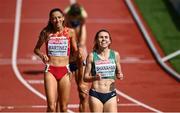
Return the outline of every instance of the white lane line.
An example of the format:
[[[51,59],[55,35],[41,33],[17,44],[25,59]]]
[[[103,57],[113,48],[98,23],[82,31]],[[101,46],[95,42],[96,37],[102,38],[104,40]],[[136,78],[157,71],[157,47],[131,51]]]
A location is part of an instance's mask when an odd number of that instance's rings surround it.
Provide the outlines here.
[[[122,107],[123,106],[139,106],[141,105],[130,103],[125,103],[123,104],[119,104],[117,105]]]
[[[44,84],[44,80],[28,80],[26,81],[30,84]]]
[[[88,20],[87,18],[87,23],[98,23],[105,24],[103,23],[108,24],[106,23],[113,24],[133,24],[133,20],[131,19],[126,19],[128,18],[123,19],[117,18],[89,18]]]
[[[27,88],[42,99],[45,100],[46,100],[46,97],[42,94],[39,92],[25,81],[22,76],[17,67],[17,52],[18,48],[19,34],[20,27],[21,13],[22,4],[22,0],[17,0],[16,3],[16,9],[15,20],[14,35],[13,45],[12,52],[12,67],[15,74],[18,80]]]
[[[95,23],[100,24],[134,24],[132,19],[126,19],[128,18],[123,19],[117,18],[87,18],[87,21],[85,21],[89,24]],[[33,24],[40,23],[46,23],[48,20],[45,18],[23,18],[25,19],[21,20],[21,23],[35,23]],[[14,23],[14,20],[12,19],[0,19],[0,23]]]
[[[118,94],[123,97],[137,104],[138,105],[150,110],[158,113],[163,113],[163,112],[158,110],[143,103],[133,98],[122,92],[117,89],[116,90],[117,94]]]
[[[162,61],[165,62],[179,55],[180,55],[180,50],[178,50],[162,58]]]
[[[154,60],[139,58],[141,57],[134,57],[130,56],[132,57],[125,57],[120,60],[122,64],[123,63],[134,63],[139,64],[137,63],[142,64],[146,64],[155,63],[155,61]]]
[[[42,108],[46,108],[48,106],[42,105],[8,105],[4,106],[1,106],[2,111],[4,109],[9,109],[10,110],[15,109],[19,109],[22,108],[20,109],[25,108],[38,108],[36,109]]]
[[[43,63],[39,60],[34,60],[23,58],[22,59],[18,59],[16,62],[18,63],[16,64],[26,64],[24,65],[29,64],[41,64]],[[0,65],[8,65],[12,64],[12,59],[8,59],[4,58],[5,59],[0,59]]]
[[[22,108],[20,109],[25,108],[29,108],[38,109],[43,108],[47,108],[47,106],[45,105],[3,105],[5,106],[0,106],[1,110],[6,109],[12,110],[13,109],[19,109]],[[123,104],[119,104],[117,105],[122,107],[125,106],[138,106],[140,105],[129,103],[124,103]],[[70,104],[69,103],[68,108],[72,108],[75,109],[79,108],[79,104]]]
[[[135,57],[131,57],[129,58],[128,56],[127,58],[123,58],[121,59],[121,63],[128,64],[148,64],[155,63],[155,61],[150,59],[142,59]],[[38,59],[34,60],[29,58],[18,58],[16,61],[17,64],[24,64],[24,65],[28,64],[26,65],[31,64],[29,65],[33,64],[31,65],[38,64],[42,64],[42,61]],[[0,58],[0,65],[8,65],[12,64],[12,59],[8,58]]]

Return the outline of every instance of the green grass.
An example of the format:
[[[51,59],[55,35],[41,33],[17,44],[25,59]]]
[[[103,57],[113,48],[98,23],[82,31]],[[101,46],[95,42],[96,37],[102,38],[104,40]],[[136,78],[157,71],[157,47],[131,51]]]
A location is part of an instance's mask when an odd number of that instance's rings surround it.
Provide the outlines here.
[[[147,23],[156,39],[162,49],[165,54],[166,55],[170,54],[180,49],[180,16],[177,16],[177,15],[174,10],[173,11],[171,6],[167,1],[169,0],[135,0],[135,2],[139,9],[144,19]],[[169,60],[172,65],[173,68],[179,73],[180,73],[180,54],[179,56],[172,58],[174,59]]]

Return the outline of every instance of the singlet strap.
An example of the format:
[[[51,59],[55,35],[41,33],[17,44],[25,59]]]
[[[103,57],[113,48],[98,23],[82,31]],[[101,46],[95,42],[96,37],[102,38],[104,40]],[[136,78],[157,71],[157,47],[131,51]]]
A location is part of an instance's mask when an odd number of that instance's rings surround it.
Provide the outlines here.
[[[96,51],[93,51],[93,56],[92,69],[91,70],[92,76],[96,75],[95,66],[94,62],[99,59],[99,58]]]
[[[110,59],[115,59],[115,52],[112,50],[110,50],[109,60]]]
[[[99,58],[98,55],[96,51],[93,51],[93,62],[99,60],[101,59]]]

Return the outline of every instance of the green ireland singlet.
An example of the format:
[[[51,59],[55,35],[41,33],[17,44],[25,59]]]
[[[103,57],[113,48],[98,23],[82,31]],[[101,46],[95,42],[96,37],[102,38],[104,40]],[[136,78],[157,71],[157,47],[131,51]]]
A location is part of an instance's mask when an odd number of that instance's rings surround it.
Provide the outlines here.
[[[97,73],[100,74],[102,79],[115,79],[116,64],[115,59],[115,52],[112,50],[110,50],[110,54],[108,59],[107,60],[103,60],[98,56],[97,52],[94,51],[93,54],[93,59],[92,74],[93,76],[97,74]]]

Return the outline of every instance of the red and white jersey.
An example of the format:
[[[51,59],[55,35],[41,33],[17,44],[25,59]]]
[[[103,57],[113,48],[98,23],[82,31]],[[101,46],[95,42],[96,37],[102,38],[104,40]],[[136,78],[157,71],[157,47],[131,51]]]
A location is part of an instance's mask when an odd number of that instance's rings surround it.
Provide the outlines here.
[[[56,33],[52,34],[54,33],[49,34],[49,39],[46,45],[46,50],[48,55],[51,56],[69,56],[70,54],[70,37],[68,31],[69,33],[69,29],[65,27],[63,31],[59,33]]]

